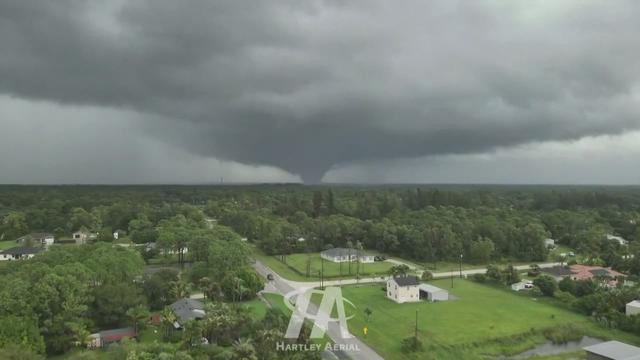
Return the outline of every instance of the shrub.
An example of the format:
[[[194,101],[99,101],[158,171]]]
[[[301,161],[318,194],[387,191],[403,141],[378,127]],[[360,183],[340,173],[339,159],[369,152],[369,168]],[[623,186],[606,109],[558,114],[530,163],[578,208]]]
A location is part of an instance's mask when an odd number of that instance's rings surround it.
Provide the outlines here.
[[[402,352],[407,353],[419,352],[423,351],[424,348],[422,342],[416,337],[412,336],[402,340],[401,348]]]
[[[584,332],[579,328],[570,324],[566,324],[568,325],[559,326],[547,329],[543,331],[543,335],[550,341],[555,344],[564,344],[570,341],[575,341],[579,340],[584,336]]]
[[[533,281],[534,285],[539,288],[543,295],[548,296],[553,296],[557,288],[557,283],[552,277],[544,275],[546,276],[541,276],[537,278]]]
[[[559,300],[563,304],[568,306],[572,306],[575,300],[575,298],[571,293],[564,291],[559,290],[554,293],[554,297]]]
[[[486,282],[486,278],[485,274],[475,274],[471,276],[471,278],[472,280],[477,282],[482,283]]]
[[[423,282],[424,281],[429,281],[433,280],[433,275],[430,271],[426,271],[426,269],[422,274],[421,278]]]

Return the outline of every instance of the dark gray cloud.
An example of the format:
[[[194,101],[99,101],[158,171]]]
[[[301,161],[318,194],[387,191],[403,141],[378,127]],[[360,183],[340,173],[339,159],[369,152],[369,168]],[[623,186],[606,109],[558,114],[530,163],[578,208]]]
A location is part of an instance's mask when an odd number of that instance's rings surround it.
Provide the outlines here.
[[[19,97],[54,101],[74,106],[83,105],[124,108],[155,115],[140,131],[197,154],[249,164],[273,165],[302,176],[305,181],[319,181],[331,167],[377,160],[485,152],[493,149],[541,141],[562,141],[602,134],[620,134],[640,127],[640,46],[638,42],[640,7],[636,1],[471,2],[445,1],[351,1],[191,1],[187,3],[167,0],[113,1],[62,1],[1,0],[0,5],[0,92]]]

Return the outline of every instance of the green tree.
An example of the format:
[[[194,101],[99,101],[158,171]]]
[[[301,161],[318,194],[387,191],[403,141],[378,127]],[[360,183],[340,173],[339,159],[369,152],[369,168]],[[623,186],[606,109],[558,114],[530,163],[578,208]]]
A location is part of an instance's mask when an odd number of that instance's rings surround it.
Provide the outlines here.
[[[233,351],[232,360],[259,360],[257,355],[253,344],[250,339],[239,339],[233,343]]]
[[[539,288],[543,295],[547,296],[552,297],[557,289],[557,284],[555,280],[551,277],[547,275],[541,275],[533,281],[534,285]]]
[[[137,305],[127,310],[126,314],[130,321],[133,325],[135,333],[138,334],[141,328],[145,325],[147,321],[150,317],[150,313],[147,307],[141,305]]]

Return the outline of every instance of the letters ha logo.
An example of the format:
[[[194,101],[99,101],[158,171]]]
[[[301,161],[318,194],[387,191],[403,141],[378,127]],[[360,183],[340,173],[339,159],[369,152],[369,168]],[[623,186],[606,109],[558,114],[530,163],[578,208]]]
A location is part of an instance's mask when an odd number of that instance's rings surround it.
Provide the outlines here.
[[[338,323],[340,331],[340,338],[347,339],[354,337],[348,332],[347,321],[356,315],[346,316],[344,302],[348,303],[352,308],[356,308],[352,302],[342,297],[342,293],[340,287],[327,287],[324,291],[317,289],[303,289],[294,291],[285,295],[284,300],[285,304],[292,312],[285,338],[292,339],[297,339],[302,328],[305,318],[313,320],[314,324],[310,337],[313,339],[318,339],[322,338],[328,329],[329,323]],[[323,295],[319,308],[316,304],[311,303],[311,297],[314,293]],[[332,318],[331,315],[335,304],[336,308],[337,318]],[[313,309],[318,309],[314,315],[309,311]]]

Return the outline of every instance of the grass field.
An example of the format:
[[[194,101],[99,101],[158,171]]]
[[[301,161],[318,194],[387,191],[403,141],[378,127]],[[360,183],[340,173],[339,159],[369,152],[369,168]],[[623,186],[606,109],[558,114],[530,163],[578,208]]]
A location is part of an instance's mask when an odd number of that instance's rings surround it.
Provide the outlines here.
[[[286,256],[286,263],[282,262],[279,257],[265,255],[258,250],[254,248],[254,254],[255,258],[263,262],[284,278],[297,281],[316,281],[319,277],[319,273],[323,267],[325,279],[356,278],[356,262],[351,263],[351,275],[349,272],[349,263],[335,263],[321,259],[319,253],[299,254],[294,254]],[[359,264],[359,273],[361,277],[368,277],[387,274],[389,270],[395,264],[388,262],[374,262],[376,263]],[[309,277],[307,277],[307,262],[310,261],[310,266]]]
[[[463,280],[456,280],[452,293],[458,300],[436,303],[397,304],[387,299],[381,285],[370,285],[343,287],[343,295],[357,306],[356,316],[349,321],[350,331],[379,352],[386,359],[450,359],[454,358],[481,359],[489,355],[513,355],[546,341],[540,331],[546,329],[568,324],[573,324],[592,336],[603,338],[615,338],[628,342],[638,343],[639,338],[632,335],[601,328],[588,318],[561,308],[549,303],[513,293],[509,290],[496,288]],[[416,311],[418,309],[418,334],[425,347],[425,351],[411,356],[404,355],[401,351],[401,340],[414,334]],[[450,283],[447,279],[433,282],[437,286],[450,290]],[[363,310],[368,307],[373,311],[370,321],[366,322]],[[362,336],[365,324],[369,331],[367,337]]]
[[[2,250],[17,246],[16,241],[14,240],[7,240],[5,241],[0,241],[0,250]]]

